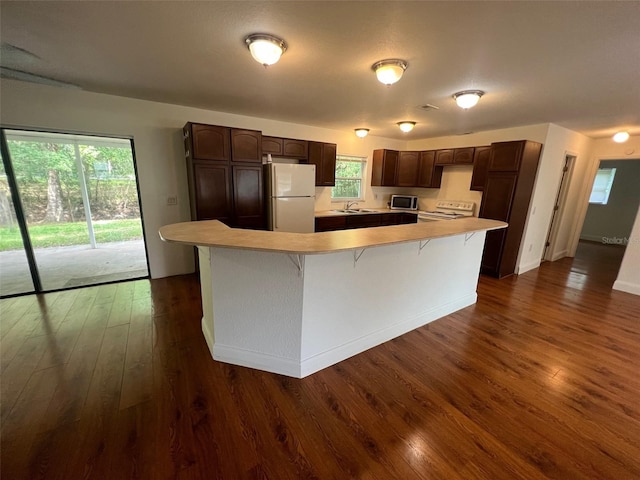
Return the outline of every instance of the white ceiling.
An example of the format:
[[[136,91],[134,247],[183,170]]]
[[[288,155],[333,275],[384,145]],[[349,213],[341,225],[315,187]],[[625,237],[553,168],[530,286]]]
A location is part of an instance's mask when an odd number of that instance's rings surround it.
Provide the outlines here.
[[[85,90],[342,130],[367,126],[373,135],[409,139],[424,138],[551,122],[596,138],[610,135],[621,128],[640,135],[640,2],[570,2],[473,2],[377,1],[196,2],[186,1],[142,2],[127,1],[42,2],[0,1],[1,41],[36,55],[15,55],[4,45],[1,65],[79,85]],[[278,63],[266,69],[252,59],[242,40],[249,33],[270,33],[284,38],[290,47]],[[389,88],[379,83],[371,69],[373,63],[384,58],[403,58],[410,64],[402,80]],[[457,107],[451,96],[455,91],[478,88],[487,92],[478,105],[466,112]],[[401,120],[415,120],[418,126],[409,134],[401,133],[395,124]],[[438,106],[440,110],[423,111],[417,107],[428,103]]]

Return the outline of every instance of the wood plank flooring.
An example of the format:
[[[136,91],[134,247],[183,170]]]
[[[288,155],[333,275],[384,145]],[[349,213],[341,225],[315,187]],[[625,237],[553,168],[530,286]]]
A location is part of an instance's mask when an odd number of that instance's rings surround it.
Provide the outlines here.
[[[1,477],[8,479],[441,479],[640,479],[640,297],[610,290],[621,255],[593,249],[582,257],[543,264],[537,271],[500,280],[481,276],[477,304],[301,380],[212,361],[200,331],[201,312],[198,281],[194,276],[138,281],[0,301],[2,342],[1,411]]]

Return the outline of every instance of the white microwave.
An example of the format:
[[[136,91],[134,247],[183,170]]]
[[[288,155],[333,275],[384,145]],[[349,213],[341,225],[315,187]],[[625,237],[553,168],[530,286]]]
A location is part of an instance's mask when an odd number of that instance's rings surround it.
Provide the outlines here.
[[[392,195],[390,203],[390,209],[409,210],[418,210],[418,197],[409,195]]]

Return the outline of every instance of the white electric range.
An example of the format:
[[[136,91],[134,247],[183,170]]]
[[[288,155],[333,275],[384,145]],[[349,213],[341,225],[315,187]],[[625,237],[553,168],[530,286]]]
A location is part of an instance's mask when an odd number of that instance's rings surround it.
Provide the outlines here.
[[[430,211],[418,211],[418,222],[422,222],[444,220],[452,220],[464,217],[474,216],[475,202],[457,201],[441,200],[436,203],[436,210]]]

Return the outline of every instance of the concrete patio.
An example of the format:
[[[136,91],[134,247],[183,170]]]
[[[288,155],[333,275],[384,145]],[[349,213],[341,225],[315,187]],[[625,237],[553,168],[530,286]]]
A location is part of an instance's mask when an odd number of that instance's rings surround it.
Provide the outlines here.
[[[98,244],[98,248],[92,249],[89,245],[43,248],[34,250],[43,289],[53,290],[149,276],[143,240],[130,241]],[[3,296],[34,291],[25,253],[21,250],[0,252],[0,294]]]

